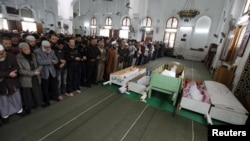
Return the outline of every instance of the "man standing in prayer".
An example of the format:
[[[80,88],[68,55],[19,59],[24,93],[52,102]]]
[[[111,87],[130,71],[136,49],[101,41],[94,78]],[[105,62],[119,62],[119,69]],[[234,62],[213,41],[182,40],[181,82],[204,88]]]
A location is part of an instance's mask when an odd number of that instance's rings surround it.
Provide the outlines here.
[[[101,82],[104,81],[104,72],[105,68],[106,56],[106,49],[104,47],[104,43],[102,40],[99,44],[98,48],[100,52],[100,57],[98,61],[97,76],[97,82]]]
[[[0,115],[3,120],[3,123],[7,123],[9,120],[9,116],[13,114],[17,113],[21,114],[23,111],[22,107],[22,103],[19,89],[19,85],[18,74],[19,68],[16,57],[14,54],[6,52],[3,46],[1,44],[0,46]]]
[[[28,43],[23,42],[19,44],[20,52],[16,57],[17,57],[17,61],[20,68],[19,73],[19,75],[20,89],[23,102],[23,108],[26,114],[30,114],[31,113],[31,109],[34,108],[40,107],[42,104],[42,97],[41,82],[40,73],[42,69],[42,66],[39,66],[37,63],[36,57],[35,55],[31,50],[28,44]]]
[[[58,57],[59,63],[55,65],[57,74],[58,86],[59,94],[59,96],[60,94],[59,99],[63,99],[63,97],[62,96],[66,94],[66,88],[67,74],[67,70],[65,56],[65,48],[64,50],[65,45],[64,40],[58,40],[58,42],[56,44],[56,48],[54,50],[57,57]]]
[[[52,94],[52,99],[58,101],[62,100],[61,98],[60,100],[58,89],[58,83],[56,75],[55,64],[59,63],[58,62],[58,59],[54,51],[54,50],[51,49],[51,45],[48,40],[43,40],[42,43],[41,47],[39,48],[34,51],[36,55],[38,64],[42,66],[43,68],[41,71],[41,75],[42,81],[41,83],[43,95],[43,101],[45,105],[43,106],[50,106],[50,101],[49,88],[51,88]]]
[[[117,51],[118,49],[118,45],[116,41],[112,41],[112,47],[109,48],[107,52],[106,65],[106,77],[109,78],[109,75],[114,72],[117,71],[118,65],[118,56],[119,56]]]
[[[100,52],[97,46],[97,39],[93,37],[88,41],[90,41],[90,45],[88,46],[87,53],[87,87],[91,87],[91,84],[97,84],[96,80],[97,72],[97,64],[98,66],[97,61],[99,60],[100,56]]]
[[[38,48],[36,40],[34,36],[30,35],[29,34],[26,38],[26,42],[27,42],[30,48],[31,52],[32,52],[36,49]]]
[[[77,93],[81,93],[80,86],[80,75],[81,73],[79,68],[79,64],[81,60],[81,58],[80,54],[75,45],[75,41],[74,38],[68,38],[67,41],[67,46],[65,46],[65,59],[67,63],[67,74],[66,91],[67,91],[66,96],[71,96],[75,95],[73,93],[75,90]]]
[[[18,52],[14,50],[13,49],[12,45],[11,40],[9,37],[5,36],[3,36],[2,38],[1,36],[0,43],[4,48],[6,53],[7,52],[11,53],[15,55],[16,55],[20,52]]]

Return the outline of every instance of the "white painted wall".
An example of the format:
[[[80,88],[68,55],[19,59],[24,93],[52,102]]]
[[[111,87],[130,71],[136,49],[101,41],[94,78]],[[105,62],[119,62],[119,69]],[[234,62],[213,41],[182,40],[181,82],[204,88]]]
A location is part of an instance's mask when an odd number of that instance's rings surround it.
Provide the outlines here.
[[[7,6],[14,7],[18,9],[23,7],[26,6],[30,8],[34,13],[34,18],[36,22],[41,23],[42,21],[44,22],[43,27],[44,29],[48,28],[47,29],[55,30],[57,23],[58,19],[57,0],[2,0],[0,3],[1,4],[5,6]],[[5,15],[6,18],[12,20],[22,20],[22,17],[18,16],[9,15]],[[50,26],[50,24],[53,24],[53,26]]]
[[[58,10],[58,0],[1,0],[0,3],[2,5],[19,8],[25,5],[29,5],[34,10],[35,16],[35,20],[38,22],[44,21],[43,27],[49,29],[56,30],[58,21],[62,20],[64,16],[68,17],[69,22],[72,22],[72,28],[86,27],[87,35],[89,34],[89,25],[90,19],[94,16],[97,20],[97,31],[104,26],[104,21],[107,16],[111,17],[113,21],[113,29],[120,29],[121,23],[121,19],[127,15],[131,18],[133,27],[135,28],[136,33],[131,34],[131,37],[140,40],[142,35],[139,31],[142,19],[148,16],[152,18],[152,30],[154,30],[153,40],[157,40],[162,41],[163,39],[164,31],[167,19],[173,16],[178,17],[177,12],[184,6],[185,0],[114,0],[110,2],[102,0],[81,0],[80,5],[78,0],[73,0],[72,9],[70,9],[70,4],[64,5],[65,7],[61,9],[67,13],[61,14]],[[208,16],[211,20],[211,26],[210,31],[207,35],[205,46],[209,46],[212,42],[218,44],[218,49],[212,65],[213,69],[221,64],[220,56],[222,48],[223,40],[220,44],[220,40],[222,39],[221,32],[227,33],[228,23],[233,17],[237,21],[241,16],[241,11],[243,10],[244,0],[195,0],[195,8],[200,11],[200,15],[194,18],[191,22],[187,23],[180,21],[179,27],[184,26],[192,26],[193,28],[197,19],[203,16]],[[177,47],[190,46],[198,47],[201,43],[196,43],[197,37],[191,38],[193,30],[187,33],[188,35],[186,43],[181,41],[180,40],[185,32],[178,29],[177,38],[175,43],[176,47],[175,53],[182,50]],[[237,83],[250,51],[250,47],[247,48],[243,57],[237,57],[237,62],[238,66],[234,82]],[[72,19],[73,11],[79,11],[80,8],[80,15]],[[125,8],[125,3],[130,2],[131,9]],[[7,16],[8,19],[15,19],[20,20],[20,17],[15,17]],[[212,35],[217,34],[217,39]],[[205,49],[204,55],[205,55],[208,49]],[[120,12],[120,15],[116,15],[117,12]],[[51,28],[50,24],[54,24]],[[193,41],[187,41],[191,39]]]

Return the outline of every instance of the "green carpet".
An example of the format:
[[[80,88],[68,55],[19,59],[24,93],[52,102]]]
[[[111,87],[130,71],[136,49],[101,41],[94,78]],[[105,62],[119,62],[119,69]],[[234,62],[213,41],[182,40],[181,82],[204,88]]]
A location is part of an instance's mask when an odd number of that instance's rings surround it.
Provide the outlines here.
[[[162,94],[159,92],[153,91],[150,99],[146,99],[146,104],[147,104],[153,107],[158,108],[162,110],[166,110],[170,112],[174,113],[175,109],[175,108],[171,103],[171,101],[169,95],[163,94]],[[204,115],[191,111],[183,109],[178,109],[175,116],[181,116],[194,121],[200,123],[204,125],[207,125],[207,122],[205,117],[204,116]],[[124,96],[137,101],[140,101],[140,94],[137,94],[133,92],[123,93]],[[111,85],[104,85],[105,87],[114,91],[120,94],[119,89],[120,86],[113,84]],[[223,125],[228,124],[217,120],[212,120],[213,124],[216,125]]]

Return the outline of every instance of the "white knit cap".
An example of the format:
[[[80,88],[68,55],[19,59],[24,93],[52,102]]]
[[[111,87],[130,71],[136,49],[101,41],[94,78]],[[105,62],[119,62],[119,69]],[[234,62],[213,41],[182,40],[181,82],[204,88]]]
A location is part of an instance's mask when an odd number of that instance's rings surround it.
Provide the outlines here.
[[[0,51],[3,51],[4,49],[4,48],[0,43]]]
[[[24,47],[29,47],[29,45],[25,42],[20,42],[22,43],[18,43],[20,44],[18,45],[20,49]]]
[[[30,35],[29,34],[26,38],[26,40],[33,41],[35,41],[36,40],[34,36]]]
[[[42,46],[50,46],[50,42],[46,40],[43,40],[42,42]]]
[[[114,41],[111,42],[112,45],[117,44],[116,40]]]

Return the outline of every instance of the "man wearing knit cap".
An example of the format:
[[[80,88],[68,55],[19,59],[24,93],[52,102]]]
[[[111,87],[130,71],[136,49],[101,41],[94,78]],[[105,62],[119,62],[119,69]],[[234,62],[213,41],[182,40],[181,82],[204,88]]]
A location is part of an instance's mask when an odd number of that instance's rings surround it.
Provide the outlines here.
[[[4,47],[0,44],[0,102],[0,115],[3,120],[3,123],[7,123],[9,120],[10,115],[17,113],[21,114],[22,113],[23,113],[21,97],[20,95],[19,88],[18,74],[19,68],[15,55],[11,53],[5,51]]]
[[[36,40],[34,36],[30,35],[29,34],[26,38],[26,40],[31,41],[35,41]]]
[[[20,42],[19,45],[20,53],[15,57],[17,57],[17,61],[20,68],[19,73],[20,90],[22,98],[23,104],[23,108],[26,114],[30,114],[33,107],[38,107],[42,106],[42,95],[41,84],[41,80],[40,73],[41,75],[42,66],[39,66],[37,62],[35,54],[31,51],[29,45],[25,42]]]
[[[50,104],[49,88],[52,88],[52,99],[58,101],[60,101],[59,97],[58,86],[58,82],[56,76],[56,72],[55,67],[54,65],[58,63],[58,59],[55,53],[51,48],[50,42],[46,40],[42,41],[41,47],[35,50],[34,51],[37,57],[37,61],[39,65],[43,66],[43,68],[41,71],[41,73],[42,83],[41,83],[43,95],[43,101],[45,105],[43,106],[49,106]]]
[[[37,43],[35,37],[31,35],[28,35],[26,38],[26,42],[28,43],[31,50],[32,53],[35,49],[39,48],[37,46]]]

